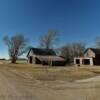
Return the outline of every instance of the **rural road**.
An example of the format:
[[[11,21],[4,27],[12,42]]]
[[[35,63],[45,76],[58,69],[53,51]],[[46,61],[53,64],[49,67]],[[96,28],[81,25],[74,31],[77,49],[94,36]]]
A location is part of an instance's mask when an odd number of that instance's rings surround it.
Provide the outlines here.
[[[64,95],[60,95],[64,92],[59,91],[58,93],[55,89],[50,89],[49,84],[47,85],[48,84],[44,84],[35,80],[30,80],[22,76],[20,76],[20,74],[15,70],[12,71],[12,70],[6,67],[3,68],[2,66],[0,69],[0,100],[62,100],[62,96],[63,98],[63,100],[66,100],[66,93],[64,93]],[[51,87],[53,86],[53,87],[57,86],[53,84]],[[65,95],[65,97],[63,96]]]
[[[64,93],[59,91],[58,93],[56,90],[54,90],[50,89],[49,85],[45,84],[41,82],[39,82],[36,80],[30,80],[24,77],[22,76],[24,75],[20,75],[16,70],[12,70],[6,67],[0,67],[0,100],[62,100],[62,96],[61,93]],[[65,95],[65,99],[63,97],[63,100],[67,100],[66,99],[66,92]],[[51,87],[53,86],[54,87],[56,86],[53,84]]]
[[[27,86],[25,86],[19,82],[22,80],[17,80],[17,77],[13,76],[15,75],[13,74],[8,71],[4,69],[0,69],[0,100],[34,100],[32,99],[37,100],[34,96],[33,98],[32,92],[28,90],[31,90],[28,88],[27,90]]]
[[[99,96],[100,90],[100,81],[96,83],[94,82],[92,85],[91,81],[88,83],[80,82],[57,82],[40,82],[36,80],[33,79],[31,80],[26,77],[23,76],[23,74],[20,74],[16,71],[18,70],[13,70],[6,67],[1,67],[0,70],[0,100],[76,100],[100,100],[100,94]],[[91,80],[96,80],[94,79],[93,79]],[[98,77],[99,78],[100,80],[100,77]],[[97,78],[96,79],[97,81]]]
[[[91,78],[86,79],[76,80],[76,82],[100,82],[100,76],[96,76]]]

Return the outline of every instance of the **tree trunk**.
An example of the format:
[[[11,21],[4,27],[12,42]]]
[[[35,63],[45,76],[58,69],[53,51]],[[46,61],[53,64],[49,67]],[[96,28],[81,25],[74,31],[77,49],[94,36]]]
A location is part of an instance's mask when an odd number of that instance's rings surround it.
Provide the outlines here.
[[[12,58],[11,61],[11,63],[16,63],[16,60],[18,59]]]

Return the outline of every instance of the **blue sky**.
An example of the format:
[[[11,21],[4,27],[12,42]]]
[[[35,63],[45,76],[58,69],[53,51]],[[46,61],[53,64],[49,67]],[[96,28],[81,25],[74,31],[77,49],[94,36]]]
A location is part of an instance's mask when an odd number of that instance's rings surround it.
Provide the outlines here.
[[[100,0],[0,0],[0,58],[4,57],[8,57],[7,53],[7,49],[4,45],[2,41],[2,37],[6,35],[10,35],[9,36],[16,34],[14,33],[23,33],[28,39],[29,37],[30,42],[29,44],[35,47],[39,46],[38,45],[38,39],[40,35],[47,32],[48,29],[54,29],[58,30],[60,35],[59,40],[59,45],[57,46],[60,46],[70,42],[76,42],[81,41],[86,42],[88,47],[92,46],[94,45],[95,37],[100,36]]]

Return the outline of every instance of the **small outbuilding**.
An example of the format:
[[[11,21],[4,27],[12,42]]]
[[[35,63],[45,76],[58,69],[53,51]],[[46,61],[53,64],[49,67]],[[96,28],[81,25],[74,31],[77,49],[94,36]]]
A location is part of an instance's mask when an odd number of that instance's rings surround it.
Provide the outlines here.
[[[86,65],[100,65],[100,49],[94,48],[89,48],[85,50],[84,55],[83,57],[78,57],[74,58],[74,64],[76,64],[83,65],[81,64]]]
[[[41,64],[46,65],[44,64],[49,65],[54,66],[52,65],[59,66],[64,66],[65,64],[66,63],[64,58],[57,56],[55,52],[53,51],[55,50],[49,49],[45,49],[35,48],[31,48],[28,53],[27,55],[28,61],[28,63],[33,64]]]

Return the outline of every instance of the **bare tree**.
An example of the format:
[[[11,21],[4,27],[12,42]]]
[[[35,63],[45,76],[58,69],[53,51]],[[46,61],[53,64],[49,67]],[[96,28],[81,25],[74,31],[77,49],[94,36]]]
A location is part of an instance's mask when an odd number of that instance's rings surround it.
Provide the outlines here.
[[[71,50],[73,56],[75,57],[82,56],[85,50],[85,43],[81,42],[76,42],[78,43],[72,43]]]
[[[27,46],[26,48],[27,44],[27,39],[25,39],[24,35],[18,34],[11,37],[5,36],[4,35],[3,40],[5,44],[8,48],[9,58],[10,56],[11,63],[16,63],[16,61],[18,57],[19,56],[20,56],[24,53],[25,53],[27,49],[26,50]]]
[[[40,38],[39,43],[40,41],[39,45],[41,48],[50,49],[56,44],[58,40],[57,41],[58,37],[58,32],[55,30],[48,30],[48,32],[47,33],[42,35],[41,37],[40,35]]]
[[[71,46],[72,45],[68,44],[64,46],[60,49],[61,54],[60,52],[60,55],[65,58],[67,63],[70,63],[71,57],[71,50],[70,52],[71,48],[70,50]]]
[[[62,56],[67,59],[65,60],[69,63],[73,61],[74,57],[82,56],[85,50],[85,43],[81,42],[76,42],[78,43],[71,43],[66,45],[61,48],[61,56]]]
[[[100,48],[100,37],[96,37],[96,41],[95,42],[96,48]]]

